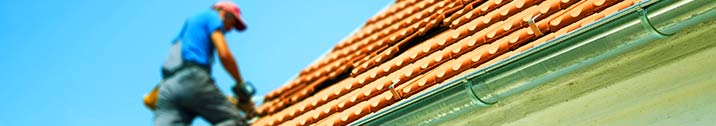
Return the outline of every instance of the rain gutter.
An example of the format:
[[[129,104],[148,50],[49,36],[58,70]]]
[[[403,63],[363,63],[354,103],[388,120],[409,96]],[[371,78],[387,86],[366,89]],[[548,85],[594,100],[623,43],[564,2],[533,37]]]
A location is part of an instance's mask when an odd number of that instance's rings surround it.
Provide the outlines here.
[[[505,99],[535,88],[557,78],[616,56],[632,51],[636,48],[650,43],[656,40],[667,38],[677,32],[703,22],[716,19],[716,1],[706,0],[663,1],[655,0],[646,0],[628,8],[562,36],[489,66],[475,71],[458,79],[443,83],[387,107],[349,124],[350,125],[432,125],[452,117],[464,115],[466,110],[479,109],[488,107]]]

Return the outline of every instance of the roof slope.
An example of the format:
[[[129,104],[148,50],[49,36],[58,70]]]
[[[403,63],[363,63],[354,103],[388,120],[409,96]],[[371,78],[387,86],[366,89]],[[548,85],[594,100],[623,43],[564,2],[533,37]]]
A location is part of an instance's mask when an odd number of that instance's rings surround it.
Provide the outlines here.
[[[345,125],[382,108],[440,83],[451,80],[526,50],[628,7],[640,0],[452,0],[399,0],[387,9],[367,21],[364,27],[351,36],[336,45],[328,55],[306,68],[292,81],[266,95],[264,103],[256,109],[261,116],[253,125]]]

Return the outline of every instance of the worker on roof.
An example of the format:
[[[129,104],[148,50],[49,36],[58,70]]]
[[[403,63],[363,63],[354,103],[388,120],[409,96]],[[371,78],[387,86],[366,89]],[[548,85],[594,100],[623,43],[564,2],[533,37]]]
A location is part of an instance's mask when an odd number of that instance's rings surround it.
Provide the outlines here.
[[[236,4],[228,0],[215,3],[210,10],[204,11],[188,18],[176,39],[172,42],[169,57],[162,67],[162,73],[163,79],[153,92],[156,101],[148,103],[145,95],[145,104],[152,108],[155,115],[154,124],[158,126],[177,126],[190,125],[196,116],[201,116],[213,125],[248,125],[245,119],[250,117],[254,110],[250,97],[255,93],[253,86],[242,79],[237,64],[228,47],[224,34],[233,30],[244,31],[247,27]],[[210,75],[214,52],[216,51],[223,67],[236,82],[233,90],[237,97],[239,107],[234,106],[216,86],[213,79]],[[242,114],[238,109],[244,110]]]

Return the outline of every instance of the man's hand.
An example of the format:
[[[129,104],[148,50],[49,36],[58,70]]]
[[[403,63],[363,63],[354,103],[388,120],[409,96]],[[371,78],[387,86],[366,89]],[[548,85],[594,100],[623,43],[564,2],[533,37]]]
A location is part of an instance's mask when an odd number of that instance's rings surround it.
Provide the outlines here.
[[[229,101],[239,109],[245,113],[246,113],[246,119],[249,120],[255,116],[256,111],[255,113],[254,103],[252,102],[239,102],[237,97],[232,96],[228,96]]]
[[[255,110],[254,103],[252,102],[247,102],[245,103],[241,103],[237,104],[237,107],[246,113],[246,117],[244,117],[248,120],[249,120],[255,116]]]
[[[238,103],[236,104],[238,108],[247,113],[247,119],[252,117],[254,115],[255,111],[254,104],[251,98],[255,93],[255,87],[249,82],[244,82],[246,83],[241,83],[235,84],[232,88],[232,90],[237,97],[236,98]]]

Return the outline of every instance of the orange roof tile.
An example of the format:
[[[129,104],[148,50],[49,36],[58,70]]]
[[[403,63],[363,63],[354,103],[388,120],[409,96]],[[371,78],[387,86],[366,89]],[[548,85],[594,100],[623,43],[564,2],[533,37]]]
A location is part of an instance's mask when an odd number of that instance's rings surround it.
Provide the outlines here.
[[[264,103],[256,109],[261,117],[251,125],[345,125],[360,118],[433,86],[458,78],[479,68],[488,66],[574,30],[635,4],[639,0],[618,1],[614,0],[433,0],[401,0],[367,21],[363,27],[351,36],[340,42],[323,58],[306,68],[293,80],[266,95]]]

